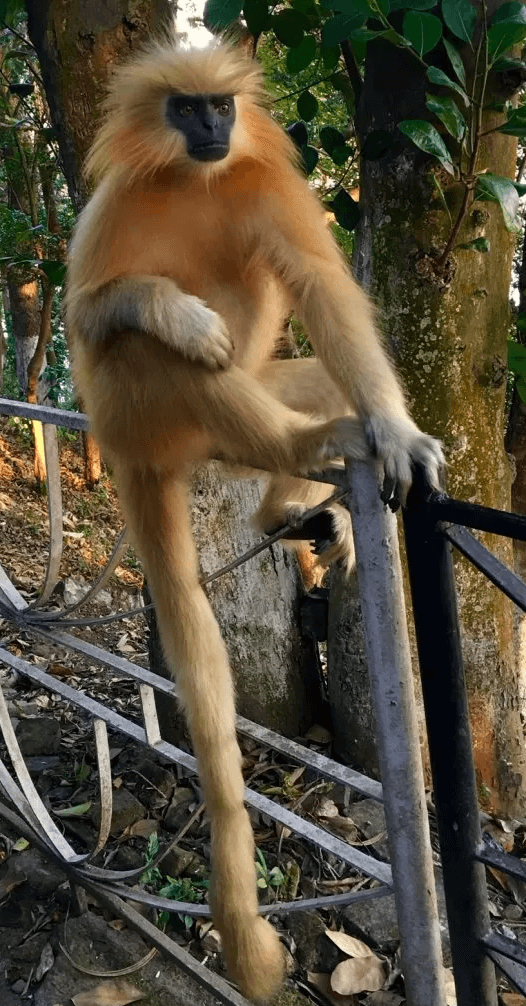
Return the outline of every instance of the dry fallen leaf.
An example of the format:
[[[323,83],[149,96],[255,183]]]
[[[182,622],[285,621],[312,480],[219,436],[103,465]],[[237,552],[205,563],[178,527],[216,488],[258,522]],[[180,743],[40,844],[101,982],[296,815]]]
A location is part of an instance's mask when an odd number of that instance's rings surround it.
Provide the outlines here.
[[[331,990],[330,983],[330,975],[322,973],[308,973],[307,978],[310,984],[320,991],[332,1006],[355,1006],[356,1001],[354,996],[342,996],[335,993]]]
[[[363,958],[372,956],[376,956],[370,947],[358,939],[347,934],[348,933],[328,930],[325,930],[325,934],[339,949],[350,957],[359,958]]]
[[[72,1003],[76,1006],[127,1006],[127,1004],[132,1003],[144,998],[144,993],[133,984],[124,980],[118,981],[110,981],[100,984],[88,992],[80,993],[72,998]]]
[[[201,942],[203,949],[206,954],[215,954],[221,951],[222,943],[220,934],[216,929],[212,928],[202,937]]]
[[[42,950],[40,960],[34,977],[36,982],[40,982],[46,973],[53,967],[54,961],[54,954],[50,943],[46,943]]]
[[[526,1006],[526,998],[518,993],[501,993],[500,997],[502,1001],[503,1006]]]
[[[367,957],[353,958],[341,962],[330,975],[330,989],[342,996],[347,996],[364,991],[377,991],[381,989],[387,977],[388,971],[386,963],[381,961],[375,954]]]

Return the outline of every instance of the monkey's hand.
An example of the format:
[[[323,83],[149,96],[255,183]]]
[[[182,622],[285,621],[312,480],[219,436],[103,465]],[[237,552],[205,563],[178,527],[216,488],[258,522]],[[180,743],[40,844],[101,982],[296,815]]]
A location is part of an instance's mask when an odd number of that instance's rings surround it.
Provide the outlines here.
[[[220,370],[228,368],[232,362],[234,350],[226,325],[220,315],[207,307],[199,298],[185,294],[178,306],[178,323],[164,330],[164,338],[174,349],[191,360],[205,365],[210,370]]]
[[[226,369],[232,363],[234,348],[224,321],[199,298],[181,291],[175,282],[167,276],[131,275],[117,278],[95,291],[85,292],[81,290],[68,298],[68,313],[70,321],[90,345],[107,338],[112,332],[122,332],[129,329],[149,333],[174,350],[191,360],[204,365],[211,370]]]
[[[441,489],[445,470],[445,461],[440,441],[421,432],[409,417],[396,417],[370,416],[364,422],[365,436],[372,454],[383,462],[384,476],[382,500],[395,510],[404,503],[413,479],[415,466],[421,467],[430,486],[436,489]]]

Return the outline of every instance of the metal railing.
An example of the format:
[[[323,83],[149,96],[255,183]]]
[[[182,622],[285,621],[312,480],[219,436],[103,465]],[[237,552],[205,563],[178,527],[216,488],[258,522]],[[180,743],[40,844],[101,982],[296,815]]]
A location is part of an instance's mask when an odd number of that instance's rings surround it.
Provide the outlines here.
[[[322,775],[384,803],[391,856],[390,865],[362,852],[255,791],[246,790],[247,803],[317,847],[331,853],[380,885],[371,890],[263,906],[260,911],[277,914],[300,908],[339,906],[395,892],[407,1006],[445,1006],[440,938],[399,553],[396,517],[380,503],[378,470],[372,463],[356,463],[345,469],[332,468],[317,477],[343,491],[340,502],[351,510],[354,528],[359,586],[383,785],[239,716],[238,730]],[[128,887],[144,870],[118,871],[93,867],[91,860],[107,841],[111,818],[111,780],[107,733],[107,725],[193,773],[198,769],[192,756],[161,739],[153,692],[175,693],[174,683],[63,630],[67,626],[81,626],[85,620],[69,618],[73,608],[55,614],[42,609],[58,575],[62,545],[62,516],[55,425],[77,429],[87,428],[82,415],[0,399],[0,413],[44,421],[50,524],[50,556],[46,578],[38,600],[29,606],[0,566],[0,614],[32,634],[71,649],[138,683],[143,724],[138,724],[2,648],[0,662],[84,710],[93,720],[99,770],[102,809],[98,840],[90,856],[78,857],[41,801],[26,768],[0,694],[0,724],[14,773],[0,763],[0,787],[5,799],[0,804],[0,814],[63,867],[73,888],[86,888],[163,952],[222,1003],[241,1006],[247,1002],[224,980],[206,969],[125,902],[136,899],[161,909],[204,915],[203,906],[175,903]],[[462,928],[472,934],[469,967],[484,974],[485,989],[495,982],[484,962],[483,945],[496,960],[503,952],[501,943],[489,945],[476,804],[470,805],[473,821],[462,845],[470,885],[461,925],[454,920],[454,881],[448,877],[448,902],[460,1006],[495,1006],[489,992],[465,998],[460,945]],[[435,531],[436,518],[416,505],[408,513],[408,541],[420,539],[419,521],[430,527],[448,550],[443,534]],[[118,563],[122,540],[101,577],[83,600],[92,597]],[[473,772],[464,719],[457,729],[465,731],[455,748]],[[446,869],[454,869],[448,844],[442,841]],[[450,813],[443,802],[439,813],[442,838],[444,823]],[[477,911],[477,922],[465,925],[470,908]],[[441,790],[442,801],[451,795],[451,779],[446,793]],[[418,576],[418,562],[412,561],[413,576]],[[479,863],[472,859],[476,847]]]
[[[494,968],[495,963],[517,991],[526,994],[526,946],[491,929],[488,910],[484,863],[519,879],[526,880],[526,864],[483,840],[481,830],[453,570],[452,547],[461,553],[498,588],[526,612],[526,585],[465,528],[475,529],[526,541],[526,517],[455,500],[442,494],[428,492],[417,480],[404,515],[406,545],[439,833],[446,902],[458,1006],[497,1006],[497,995]]]

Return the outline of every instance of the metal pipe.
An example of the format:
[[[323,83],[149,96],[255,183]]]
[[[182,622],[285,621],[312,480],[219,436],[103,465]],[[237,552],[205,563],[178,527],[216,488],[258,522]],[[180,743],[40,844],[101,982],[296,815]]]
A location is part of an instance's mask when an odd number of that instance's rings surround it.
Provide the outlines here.
[[[440,841],[447,909],[458,1006],[498,1006],[494,969],[480,942],[490,928],[484,868],[473,856],[481,843],[481,837],[468,705],[464,675],[450,544],[445,540],[426,507],[411,501],[404,515],[406,543],[418,650]]]
[[[406,993],[407,1006],[445,1006],[445,997],[438,917],[416,712],[397,534],[396,517],[381,503],[378,470],[374,464],[359,462],[349,468],[351,495],[350,506],[354,529],[358,580],[373,704],[377,727],[378,751],[380,762]]]

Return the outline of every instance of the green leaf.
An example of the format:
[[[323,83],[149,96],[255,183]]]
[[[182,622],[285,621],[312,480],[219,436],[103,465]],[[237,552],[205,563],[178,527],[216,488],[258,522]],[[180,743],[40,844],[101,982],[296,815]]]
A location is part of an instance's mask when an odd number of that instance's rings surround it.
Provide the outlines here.
[[[261,877],[257,879],[257,886],[262,889],[266,889],[268,885],[267,884],[267,880],[263,877]]]
[[[403,35],[408,40],[419,55],[421,56],[435,48],[442,36],[442,22],[434,15],[411,10],[406,13],[403,22]]]
[[[369,0],[369,6],[373,14],[378,14],[379,12],[385,16],[389,15],[390,9],[390,0]]]
[[[352,32],[363,23],[363,18],[361,14],[355,17],[343,14],[338,14],[328,20],[323,27],[322,36],[322,42],[323,46],[330,48],[349,38]]]
[[[458,244],[457,247],[459,249],[476,251],[482,253],[486,253],[490,251],[490,243],[488,239],[483,237],[479,237],[465,243]]]
[[[354,152],[352,148],[345,144],[344,145],[338,146],[334,148],[331,155],[332,159],[337,166],[342,166],[349,158]]]
[[[331,156],[333,151],[336,147],[345,145],[345,136],[341,131],[332,126],[324,126],[320,129],[319,134],[320,142],[323,149]]]
[[[350,17],[361,19],[359,23],[364,23],[371,14],[370,6],[366,0],[321,0],[321,6],[330,9],[339,11]]]
[[[306,122],[311,121],[315,116],[318,110],[318,102],[314,95],[309,91],[305,89],[300,95],[297,101],[297,107],[298,115]]]
[[[520,312],[517,317],[515,324],[517,329],[522,332],[526,331],[526,312]],[[524,360],[526,366],[526,347],[521,344],[517,344],[514,340],[509,340],[512,346],[520,345]]]
[[[526,194],[526,184],[517,182],[513,182],[520,198],[524,197]]]
[[[9,27],[15,27],[16,18],[24,11],[24,3],[20,0],[0,0],[0,22]]]
[[[462,142],[467,127],[466,122],[455,101],[452,97],[445,97],[426,94],[426,107],[438,117],[448,131],[459,143]]]
[[[502,23],[488,29],[488,51],[491,61],[491,65],[504,53],[515,45],[523,42],[526,38],[526,25],[521,23]]]
[[[510,338],[508,341],[508,367],[513,373],[526,375],[526,346]],[[516,326],[519,331],[526,331],[526,313],[520,313],[516,320]]]
[[[300,45],[304,37],[305,28],[309,26],[308,21],[303,13],[292,8],[288,8],[281,11],[272,18],[272,27],[276,36],[281,43],[292,48]]]
[[[267,0],[245,0],[243,8],[243,14],[249,31],[254,35],[258,35],[269,27],[270,23],[270,17],[267,2]]]
[[[302,154],[303,162],[306,174],[309,175],[315,170],[319,159],[319,153],[317,149],[310,145],[306,145],[302,147]]]
[[[493,62],[493,68],[495,72],[501,72],[519,70],[526,71],[526,62],[520,59],[512,57],[503,57]]]
[[[526,117],[515,114],[513,113],[520,110],[513,110],[507,121],[497,128],[497,131],[505,134],[523,138],[526,136]]]
[[[20,837],[13,845],[11,851],[18,852],[23,851],[29,847],[29,843],[27,839]]]
[[[490,22],[491,27],[501,23],[526,23],[526,9],[523,3],[518,0],[512,0],[509,2],[505,3],[497,9]]]
[[[451,156],[441,136],[432,124],[424,120],[404,120],[398,124],[398,129],[411,140],[418,148],[431,155],[437,158],[443,166],[450,174],[454,175],[455,171]]]
[[[289,50],[286,59],[286,67],[288,72],[293,73],[297,73],[307,68],[312,62],[316,55],[317,47],[315,37],[309,34],[305,36],[300,44],[296,47]]]
[[[54,811],[55,816],[62,818],[82,816],[88,813],[92,807],[92,801],[88,801],[81,804],[68,807]]]
[[[439,68],[432,66],[428,66],[426,73],[429,81],[438,86],[446,87],[453,90],[461,96],[464,103],[468,108],[469,104],[469,98],[466,92],[441,70]]]
[[[64,263],[60,261],[50,260],[43,260],[40,264],[40,268],[46,275],[51,284],[59,286],[65,282],[66,272],[66,267]]]
[[[471,41],[475,29],[477,18],[477,13],[475,9],[468,0],[442,0],[442,12],[445,23],[452,33],[464,41]]]
[[[325,70],[330,70],[334,69],[338,66],[340,59],[340,50],[337,46],[330,48],[323,46],[322,45],[321,54],[323,65]]]
[[[382,129],[374,130],[367,134],[361,150],[361,156],[366,160],[377,160],[384,156],[393,145],[394,138],[392,134]]]
[[[421,10],[426,10],[431,9],[437,5],[438,0],[391,0],[390,8],[391,12],[404,9]]]
[[[518,394],[522,402],[526,404],[526,382],[522,376],[518,376],[516,380],[515,386]]]
[[[207,28],[216,30],[226,28],[239,17],[243,6],[243,0],[208,0],[205,5],[203,17],[204,23]]]
[[[521,233],[521,221],[519,211],[519,196],[514,184],[509,178],[490,174],[479,175],[476,182],[475,199],[497,202],[501,207],[506,228],[513,233]]]
[[[308,134],[307,129],[303,121],[299,121],[287,126],[286,131],[298,147],[301,148],[308,144]]]
[[[334,214],[338,224],[346,230],[351,231],[355,229],[360,218],[360,210],[359,205],[345,190],[341,189],[336,195],[333,200],[327,204]]]
[[[461,56],[452,44],[444,37],[444,44],[447,53],[456,75],[463,87],[467,89],[467,83],[465,69]]]

